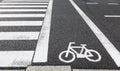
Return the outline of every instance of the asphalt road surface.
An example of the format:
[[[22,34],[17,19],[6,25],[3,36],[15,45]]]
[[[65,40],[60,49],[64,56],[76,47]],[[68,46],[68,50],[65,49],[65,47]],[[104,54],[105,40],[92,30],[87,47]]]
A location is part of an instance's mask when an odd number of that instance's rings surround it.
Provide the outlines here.
[[[31,64],[31,63],[35,64],[44,65],[71,65],[72,68],[77,69],[120,69],[120,35],[120,25],[119,27],[120,20],[119,22],[120,16],[120,8],[119,10],[120,5],[120,1],[118,0],[50,0],[50,2],[45,4],[41,3],[41,4],[36,3],[34,4],[19,4],[21,3],[13,4],[0,4],[0,56],[4,56],[0,60],[0,67],[12,66],[13,67],[23,67]],[[8,62],[7,59],[10,55],[9,61]],[[3,62],[4,58],[7,62]],[[44,31],[41,31],[41,27],[42,29]],[[73,43],[70,45],[71,41]],[[52,4],[53,1],[53,6]],[[45,21],[44,19],[45,16]],[[85,45],[80,45],[83,44]]]
[[[54,0],[53,9],[52,21],[51,28],[49,47],[48,60],[48,64],[53,65],[71,65],[73,69],[74,68],[85,68],[105,69],[119,69],[119,60],[116,59],[120,57],[118,52],[118,54],[115,53],[114,55],[114,48],[115,47],[115,51],[116,50],[116,48],[119,53],[120,48],[118,47],[120,46],[119,37],[120,32],[119,25],[119,8],[120,6],[119,1],[112,2],[112,3],[108,1],[104,2],[85,0],[73,0],[76,4],[78,6],[76,10],[70,2],[69,0]],[[76,60],[72,62],[72,60],[69,64],[69,62],[65,62],[61,60],[60,61],[59,54],[63,51],[64,51],[68,49],[68,44],[71,42],[76,42],[76,46],[79,46],[79,44],[87,44],[87,49],[92,49],[98,52],[101,56],[102,57],[100,61],[96,62],[89,61],[88,59],[84,58],[76,58]],[[77,12],[78,8],[80,8],[89,18],[99,29],[99,31],[93,28],[97,28],[92,25],[91,27],[87,25],[91,22],[87,22],[87,24],[84,16],[82,16]],[[106,40],[107,37],[108,41],[112,43],[108,43]],[[100,31],[101,31],[104,36],[102,36],[101,35]],[[109,16],[114,15],[116,15],[113,17],[109,17]],[[113,46],[111,46],[111,44],[115,46],[113,48]],[[106,14],[108,17],[105,17]],[[79,52],[79,49],[76,50]],[[118,17],[115,16],[118,15]],[[88,18],[87,21],[89,21]],[[103,37],[106,36],[106,38]],[[117,58],[115,57],[117,56]],[[91,29],[92,28],[94,29]]]

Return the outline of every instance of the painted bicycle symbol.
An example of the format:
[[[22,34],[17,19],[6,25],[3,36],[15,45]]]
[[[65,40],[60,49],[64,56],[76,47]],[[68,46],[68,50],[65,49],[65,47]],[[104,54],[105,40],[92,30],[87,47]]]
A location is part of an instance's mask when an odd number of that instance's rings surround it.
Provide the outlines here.
[[[76,43],[75,42],[70,42],[68,46],[68,49],[64,51],[63,51],[59,54],[59,58],[62,62],[69,63],[73,62],[76,58],[85,58],[89,61],[94,62],[99,62],[101,59],[101,55],[96,51],[91,49],[87,49],[86,46],[88,45],[84,44],[80,44],[80,46],[71,46]],[[78,52],[74,49],[80,50],[80,52]]]

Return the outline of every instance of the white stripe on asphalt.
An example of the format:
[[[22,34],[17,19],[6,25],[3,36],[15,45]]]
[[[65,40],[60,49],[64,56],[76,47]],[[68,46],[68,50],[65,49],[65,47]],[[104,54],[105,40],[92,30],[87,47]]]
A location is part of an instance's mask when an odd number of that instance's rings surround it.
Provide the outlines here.
[[[0,67],[26,67],[31,64],[32,59],[34,52],[35,51],[0,51]]]
[[[48,54],[49,42],[50,30],[51,22],[52,10],[53,0],[50,0],[50,1],[46,15],[43,25],[42,29],[41,30],[41,34],[40,32],[41,36],[40,34],[37,45],[35,52],[34,58],[33,59],[33,63],[46,62],[47,62],[48,58]]]
[[[101,31],[89,17],[79,8],[73,0],[69,0],[70,2],[78,12],[80,15],[84,20],[90,28],[94,33],[99,40],[107,51],[110,55],[118,67],[120,67],[120,53],[116,48],[109,40]]]
[[[97,4],[99,3],[90,2],[86,2],[86,4]]]
[[[26,7],[30,8],[43,7],[43,8],[48,6],[27,6],[29,5],[25,6],[0,6],[0,8],[12,8],[10,7],[15,8],[21,8],[22,7],[22,8]]]
[[[120,5],[117,3],[106,3],[109,5]]]
[[[104,17],[120,17],[120,15],[104,15]]]
[[[39,32],[0,32],[0,40],[37,40],[39,35]]]
[[[9,18],[18,17],[45,17],[45,14],[0,14],[0,18],[6,17],[4,18],[11,17]]]
[[[3,4],[1,5],[10,4],[29,4],[27,5],[32,4],[49,4],[47,3],[0,3],[0,5]]]
[[[43,21],[0,21],[0,26],[42,26]]]
[[[47,9],[0,9],[0,12],[27,12],[25,11],[30,12],[46,12]]]

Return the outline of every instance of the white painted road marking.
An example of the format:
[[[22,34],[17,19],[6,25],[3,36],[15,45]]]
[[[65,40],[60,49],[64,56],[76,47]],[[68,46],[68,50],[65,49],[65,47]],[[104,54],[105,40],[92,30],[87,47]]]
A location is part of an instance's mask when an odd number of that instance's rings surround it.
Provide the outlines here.
[[[37,5],[44,4],[49,4],[47,3],[0,3],[0,5],[11,4],[19,4],[17,5],[22,4],[27,4],[25,5],[33,4],[37,4],[35,5],[39,4]]]
[[[12,8],[10,7],[15,8],[21,8],[22,7],[23,8],[25,7],[32,8],[30,7],[34,8],[38,8],[36,7],[42,8],[46,7],[45,8],[48,6],[30,6],[32,5],[28,6],[29,5],[25,6],[21,5],[23,6],[12,6],[8,5],[10,6],[0,6],[0,8]]]
[[[97,62],[101,61],[101,57],[100,53],[95,50],[91,49],[87,49],[86,45],[87,47],[87,44],[81,44],[78,46],[72,46],[72,45],[77,43],[73,42],[69,42],[68,47],[68,49],[63,51],[59,54],[59,58],[62,62],[66,63],[70,63],[74,61],[74,60],[78,58],[83,58],[81,59],[86,58],[88,61],[93,62]],[[67,58],[69,58],[69,55],[72,54],[72,58],[68,60],[64,59],[64,57]],[[97,58],[93,59],[95,58],[90,58],[92,57],[96,57],[92,54],[95,53],[97,56]],[[81,49],[80,50],[79,54],[75,49],[79,49],[77,50]],[[85,54],[88,53],[88,55]]]
[[[116,48],[109,40],[101,31],[89,17],[79,8],[73,0],[69,0],[70,2],[73,6],[78,12],[79,14],[84,20],[90,28],[94,33],[99,40],[107,51],[110,55],[118,67],[120,67],[120,53]]]
[[[0,26],[42,26],[43,21],[0,21]]]
[[[94,4],[92,5],[97,4],[99,3],[91,2],[86,2],[86,4]]]
[[[120,15],[104,15],[104,17],[120,17]]]
[[[8,18],[19,17],[45,17],[45,14],[0,14],[0,18],[7,18],[10,17]]]
[[[30,12],[46,12],[46,9],[0,9],[0,12],[27,12],[25,11]]]
[[[36,17],[43,17],[44,19],[45,15],[46,14],[39,13],[41,14],[36,14],[36,12],[45,12],[48,10],[46,9],[24,9],[24,7],[36,7],[34,8],[42,7],[46,7],[47,9],[47,5],[45,5],[49,3],[0,3],[0,8],[3,7],[3,8],[7,7],[10,8],[15,7],[13,8],[17,8],[19,9],[0,9],[0,12],[6,13],[7,11],[7,13],[12,12],[21,12],[18,14],[0,14],[0,18],[8,18],[6,17],[11,18],[18,17],[22,18],[27,17],[27,18],[32,17],[34,19]],[[0,51],[0,67],[26,67],[31,64],[32,58],[33,60],[34,50],[24,51],[19,50],[15,51],[11,51],[7,50],[9,51]],[[25,40],[29,41],[30,39],[30,41],[33,40],[37,41],[40,34],[40,31],[27,31],[23,30],[25,31],[12,31],[4,32],[0,32],[0,41],[4,40],[8,41],[12,41],[10,40],[14,41]],[[19,21],[19,18],[18,21],[0,21],[0,26],[20,26],[18,27],[25,26],[42,26],[42,24],[44,21]],[[23,12],[35,12],[32,14],[26,14]],[[20,9],[17,7],[21,7],[21,9]],[[48,22],[47,24],[49,24]],[[36,5],[33,5],[34,4]]]
[[[35,52],[34,58],[33,59],[33,63],[46,62],[47,62],[48,58],[48,54],[49,42],[50,30],[51,22],[52,10],[53,0],[50,0],[50,1],[47,12],[46,11],[46,16],[44,20],[43,26],[41,30],[41,35],[39,37],[37,45]]]
[[[0,67],[25,67],[31,64],[32,56],[33,58],[34,51],[0,51]]]
[[[0,40],[37,40],[39,35],[39,32],[0,32]]]
[[[120,5],[117,3],[106,3],[109,5]]]

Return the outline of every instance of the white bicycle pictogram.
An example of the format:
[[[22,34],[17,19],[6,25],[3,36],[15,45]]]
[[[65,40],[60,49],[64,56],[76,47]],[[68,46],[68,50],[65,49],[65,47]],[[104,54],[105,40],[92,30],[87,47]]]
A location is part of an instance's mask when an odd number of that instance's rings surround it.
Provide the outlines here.
[[[66,51],[62,51],[59,55],[59,58],[62,62],[69,63],[73,62],[76,58],[85,58],[89,61],[94,62],[99,62],[101,59],[101,55],[96,51],[91,49],[87,49],[86,46],[88,45],[84,44],[80,44],[80,46],[71,46],[76,43],[75,42],[70,42],[68,46],[68,49]],[[80,49],[80,52],[78,52],[74,49]]]

